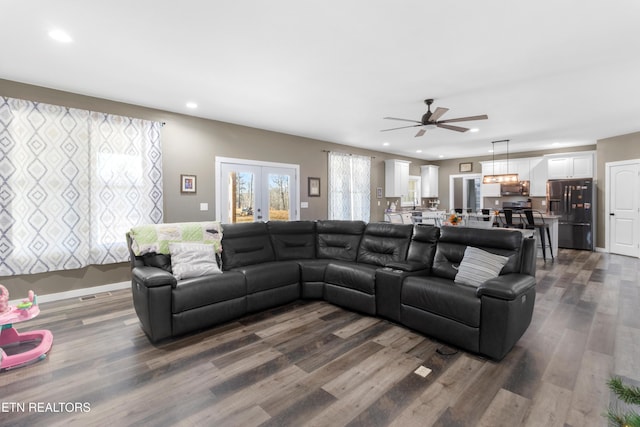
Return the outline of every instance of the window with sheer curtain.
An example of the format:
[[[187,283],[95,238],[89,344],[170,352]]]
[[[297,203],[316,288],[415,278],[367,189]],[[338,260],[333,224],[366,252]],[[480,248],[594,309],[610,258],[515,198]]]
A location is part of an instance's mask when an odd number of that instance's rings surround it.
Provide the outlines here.
[[[162,164],[160,138],[161,123],[126,117],[4,97],[0,98],[0,276],[4,276],[80,268],[92,264],[104,264],[128,261],[128,254],[124,235],[133,225],[162,222]]]
[[[329,219],[340,220],[361,220],[368,222],[370,218],[370,198],[371,188],[370,179],[371,157],[334,152],[330,152],[328,156],[329,188],[328,193]]]

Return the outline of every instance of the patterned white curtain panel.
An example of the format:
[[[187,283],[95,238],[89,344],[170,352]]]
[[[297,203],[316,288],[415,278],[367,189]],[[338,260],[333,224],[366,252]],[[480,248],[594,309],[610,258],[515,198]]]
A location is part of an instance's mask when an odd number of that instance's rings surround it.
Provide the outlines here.
[[[134,225],[162,222],[162,166],[160,136],[161,123],[4,97],[0,97],[0,276],[4,276],[80,268],[92,264],[103,264],[127,261],[129,256],[123,236]]]
[[[330,152],[328,161],[329,167],[329,219],[342,220],[361,220],[368,222],[370,218],[370,197],[371,187],[370,180],[371,158],[367,156],[362,156],[336,152]]]

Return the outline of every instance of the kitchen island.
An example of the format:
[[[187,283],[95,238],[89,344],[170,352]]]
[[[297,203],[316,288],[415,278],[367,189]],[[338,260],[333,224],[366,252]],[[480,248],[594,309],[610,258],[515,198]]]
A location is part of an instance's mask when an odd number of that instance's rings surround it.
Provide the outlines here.
[[[385,221],[401,223],[420,223],[446,227],[450,213],[442,210],[437,211],[427,210],[415,211],[406,211],[390,213],[385,213]],[[458,214],[462,219],[460,226],[466,227],[489,228],[496,224],[500,227],[504,227],[505,221],[504,214],[500,213],[497,215],[492,214],[488,216],[478,213],[464,214]],[[546,251],[547,259],[552,260],[550,248],[551,246],[554,259],[558,253],[558,230],[559,216],[541,212],[542,220],[549,226],[551,242],[546,241]],[[538,258],[543,258],[542,246],[539,232],[535,230],[527,229],[525,233],[526,238],[533,234],[536,240]],[[512,220],[513,224],[523,224],[525,228],[527,223],[524,213],[516,212],[513,213]],[[540,222],[540,216],[536,213],[534,213],[535,222]],[[548,239],[545,233],[545,241]]]
[[[551,242],[546,242],[547,259],[552,259],[549,249],[550,246],[553,250],[553,257],[555,258],[558,253],[558,225],[560,216],[541,212],[542,219],[544,223],[549,225]],[[526,227],[527,222],[524,213],[514,212],[512,220],[513,224],[522,224]],[[537,254],[538,258],[543,258],[542,246],[539,232],[533,233],[537,243]],[[499,224],[504,224],[504,214],[500,213],[499,216]],[[534,216],[536,223],[540,222],[540,216],[534,212]],[[544,232],[544,229],[536,229],[541,232]],[[545,233],[545,241],[548,240]]]

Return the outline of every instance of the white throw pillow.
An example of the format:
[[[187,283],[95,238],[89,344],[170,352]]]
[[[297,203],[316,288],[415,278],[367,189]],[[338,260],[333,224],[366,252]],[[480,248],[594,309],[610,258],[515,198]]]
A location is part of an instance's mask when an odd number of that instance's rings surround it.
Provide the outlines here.
[[[178,279],[183,279],[201,276],[211,274],[220,274],[222,273],[217,264],[213,245],[201,243],[170,243],[169,248],[173,275]]]
[[[509,258],[499,255],[493,254],[477,248],[468,246],[465,250],[464,256],[458,268],[458,272],[455,277],[455,283],[463,284],[478,287],[487,280],[493,278],[498,277],[503,267],[507,262]]]

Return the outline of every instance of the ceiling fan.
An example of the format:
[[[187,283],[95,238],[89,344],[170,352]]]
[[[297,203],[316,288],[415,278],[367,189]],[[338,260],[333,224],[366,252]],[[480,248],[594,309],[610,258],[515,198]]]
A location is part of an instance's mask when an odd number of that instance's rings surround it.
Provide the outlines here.
[[[422,117],[421,121],[391,117],[384,117],[384,119],[403,121],[418,123],[413,125],[381,130],[382,131],[388,131],[402,129],[406,128],[423,126],[427,128],[432,128],[437,127],[451,130],[459,132],[465,132],[470,129],[467,128],[445,124],[447,123],[480,120],[488,119],[488,115],[481,115],[457,118],[445,120],[437,120],[441,117],[450,109],[447,108],[437,107],[435,111],[431,112],[430,107],[434,100],[432,99],[427,99],[423,102],[428,106],[428,110]],[[415,137],[421,137],[427,130],[423,128],[418,131]]]

